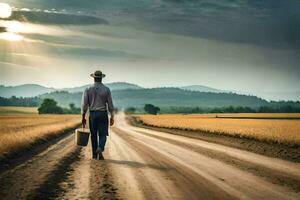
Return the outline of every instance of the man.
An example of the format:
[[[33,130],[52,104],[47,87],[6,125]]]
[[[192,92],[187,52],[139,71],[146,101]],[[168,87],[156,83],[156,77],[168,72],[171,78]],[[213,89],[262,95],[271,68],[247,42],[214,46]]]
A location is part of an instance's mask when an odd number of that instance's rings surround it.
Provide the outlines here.
[[[82,117],[82,124],[84,128],[86,124],[85,114],[89,108],[89,126],[91,134],[92,148],[92,157],[95,159],[103,160],[104,158],[102,154],[104,150],[105,145],[106,141],[106,137],[108,136],[108,110],[111,116],[110,121],[110,126],[114,125],[114,109],[110,89],[103,84],[101,79],[106,76],[100,71],[96,71],[90,76],[94,78],[94,84],[85,90],[82,97],[82,105],[81,109]]]

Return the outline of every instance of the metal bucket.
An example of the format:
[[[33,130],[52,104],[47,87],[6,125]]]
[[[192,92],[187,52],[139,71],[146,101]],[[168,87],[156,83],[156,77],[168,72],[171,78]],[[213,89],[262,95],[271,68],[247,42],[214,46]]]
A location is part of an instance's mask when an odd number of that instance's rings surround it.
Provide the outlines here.
[[[76,141],[77,145],[82,146],[87,146],[89,140],[90,130],[86,128],[78,128],[80,129],[76,129],[75,133]]]

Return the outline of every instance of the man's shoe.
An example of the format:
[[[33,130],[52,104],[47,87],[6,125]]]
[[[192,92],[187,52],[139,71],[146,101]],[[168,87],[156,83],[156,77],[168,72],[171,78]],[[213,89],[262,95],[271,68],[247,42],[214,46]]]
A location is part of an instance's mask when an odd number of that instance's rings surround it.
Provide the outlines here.
[[[102,151],[100,147],[98,147],[96,151],[96,155],[97,155],[102,152]]]
[[[98,160],[104,160],[104,158],[102,153],[101,151],[98,155]]]

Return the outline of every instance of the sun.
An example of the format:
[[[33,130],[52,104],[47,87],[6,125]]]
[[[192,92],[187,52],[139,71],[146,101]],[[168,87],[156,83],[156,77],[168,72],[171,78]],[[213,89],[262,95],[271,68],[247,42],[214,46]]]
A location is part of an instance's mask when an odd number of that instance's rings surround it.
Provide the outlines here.
[[[10,17],[12,13],[12,9],[10,5],[5,3],[0,3],[0,18],[6,18]]]

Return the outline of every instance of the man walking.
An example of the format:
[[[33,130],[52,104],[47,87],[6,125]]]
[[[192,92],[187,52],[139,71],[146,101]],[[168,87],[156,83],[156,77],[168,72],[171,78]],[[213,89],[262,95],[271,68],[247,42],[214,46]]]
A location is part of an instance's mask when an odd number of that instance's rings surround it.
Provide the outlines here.
[[[82,97],[82,105],[81,109],[82,117],[82,124],[84,128],[86,124],[85,114],[89,108],[89,126],[91,134],[92,148],[92,155],[94,159],[104,160],[102,153],[104,149],[106,141],[106,137],[108,136],[108,110],[111,116],[110,121],[110,126],[114,125],[114,109],[110,89],[103,84],[101,79],[106,76],[100,71],[96,71],[89,76],[94,77],[94,84],[85,90]]]

